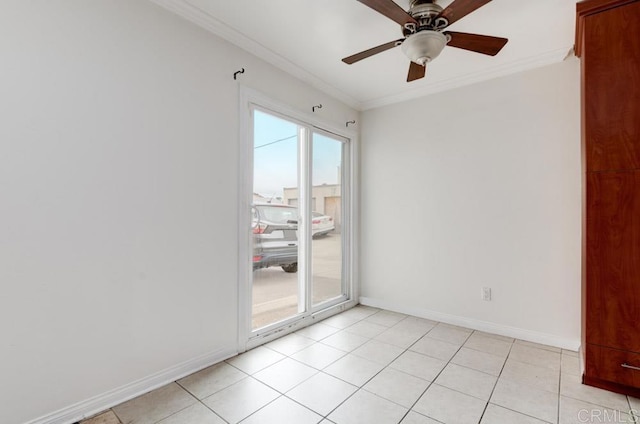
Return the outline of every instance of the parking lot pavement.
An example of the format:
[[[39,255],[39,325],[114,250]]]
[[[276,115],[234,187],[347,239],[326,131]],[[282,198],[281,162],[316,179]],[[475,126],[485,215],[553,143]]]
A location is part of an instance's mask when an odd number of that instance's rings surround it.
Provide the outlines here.
[[[298,273],[286,273],[279,267],[273,267],[253,271],[253,315],[252,324],[254,329],[270,324],[295,315],[298,310]],[[341,235],[332,233],[327,236],[312,240],[313,298],[313,304],[339,296],[342,292],[342,283],[341,279],[342,267],[342,256]]]

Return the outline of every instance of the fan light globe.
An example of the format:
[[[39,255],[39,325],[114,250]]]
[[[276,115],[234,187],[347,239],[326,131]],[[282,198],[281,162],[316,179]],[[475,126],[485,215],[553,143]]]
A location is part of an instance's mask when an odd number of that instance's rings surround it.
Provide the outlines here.
[[[403,52],[411,61],[424,66],[428,62],[434,59],[439,55],[446,45],[448,41],[446,36],[440,32],[429,30],[424,30],[411,35],[403,42],[401,47]]]

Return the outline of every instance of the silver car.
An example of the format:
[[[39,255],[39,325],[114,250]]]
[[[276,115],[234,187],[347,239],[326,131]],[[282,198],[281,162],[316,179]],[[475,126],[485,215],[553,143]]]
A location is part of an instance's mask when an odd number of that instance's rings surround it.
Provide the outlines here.
[[[296,207],[278,204],[254,204],[252,208],[253,258],[253,270],[269,267],[278,266],[288,273],[296,273],[298,266],[298,245],[297,234],[298,224]]]

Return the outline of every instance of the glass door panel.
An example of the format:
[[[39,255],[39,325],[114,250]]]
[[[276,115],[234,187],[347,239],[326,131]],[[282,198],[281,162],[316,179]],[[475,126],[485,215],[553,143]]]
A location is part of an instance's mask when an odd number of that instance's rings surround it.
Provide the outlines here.
[[[342,211],[343,161],[343,150],[344,142],[321,133],[314,132],[312,138],[312,185],[311,189],[312,205],[311,222],[312,240],[311,253],[312,305],[316,305],[342,296],[345,292],[343,281],[343,239],[342,235],[343,219]]]
[[[285,192],[294,189],[298,192],[299,158],[300,135],[304,133],[296,123],[254,109],[253,120],[253,194],[251,229],[252,235],[252,330],[268,326],[295,316],[305,310],[305,303],[300,289],[303,279],[298,272],[299,241],[298,232],[298,206],[295,199],[285,200]]]
[[[251,322],[249,339],[256,343],[318,312],[327,310],[349,299],[348,233],[349,224],[345,219],[348,215],[348,166],[350,159],[349,140],[310,125],[254,105],[250,107],[252,141],[246,146],[250,153],[253,172],[250,187],[252,191],[250,229],[246,220],[243,227],[250,233],[250,254],[245,263],[251,262],[250,282],[251,300]]]

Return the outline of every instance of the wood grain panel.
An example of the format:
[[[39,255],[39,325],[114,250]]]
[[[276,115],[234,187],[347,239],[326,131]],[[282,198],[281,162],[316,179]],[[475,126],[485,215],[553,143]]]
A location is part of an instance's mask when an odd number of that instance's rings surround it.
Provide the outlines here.
[[[585,108],[585,132],[584,136],[587,171],[602,171],[640,169],[640,2],[636,1],[601,13],[587,16],[583,19],[584,49],[582,53],[583,79],[583,100]]]
[[[584,0],[576,3],[576,22],[575,53],[577,57],[581,57],[583,49],[582,39],[583,41],[584,18],[590,15],[601,13],[609,9],[619,7],[638,0]]]
[[[587,344],[585,349],[587,360],[585,370],[585,376],[594,378],[625,386],[636,387],[640,387],[640,369],[629,368],[634,367],[640,368],[640,354],[634,353]],[[623,367],[624,363],[630,367]]]
[[[640,353],[640,171],[606,173],[587,173],[586,234],[586,338],[588,343]]]

